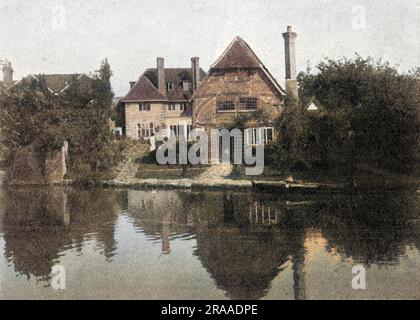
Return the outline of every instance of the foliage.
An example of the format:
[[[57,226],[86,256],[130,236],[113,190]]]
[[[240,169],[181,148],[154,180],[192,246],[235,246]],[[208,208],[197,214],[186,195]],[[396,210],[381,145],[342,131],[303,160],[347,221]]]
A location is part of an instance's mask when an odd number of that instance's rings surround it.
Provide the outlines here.
[[[65,141],[69,141],[70,151],[70,175],[73,179],[86,183],[94,182],[99,179],[117,163],[118,159],[119,147],[117,147],[109,128],[109,123],[113,93],[111,88],[110,79],[112,73],[107,59],[102,62],[100,69],[86,82],[77,81],[76,76],[70,87],[59,95],[52,94],[47,87],[45,79],[42,75],[38,76],[39,82],[31,77],[23,79],[20,85],[16,86],[8,93],[0,97],[1,110],[0,115],[1,139],[7,150],[10,159],[17,150],[27,146],[32,145],[40,157],[45,159],[48,152],[60,149]]]
[[[332,167],[337,166],[352,170],[361,165],[398,171],[407,170],[416,163],[416,146],[419,140],[420,119],[419,121],[420,93],[419,81],[414,73],[401,74],[387,63],[365,59],[357,55],[354,59],[326,60],[317,65],[318,73],[308,72],[299,74],[300,97],[301,105],[295,109],[288,109],[279,118],[276,126],[279,133],[278,143],[290,156],[292,161],[301,161],[311,164],[318,162]],[[314,95],[323,105],[318,112],[305,111],[303,107]]]

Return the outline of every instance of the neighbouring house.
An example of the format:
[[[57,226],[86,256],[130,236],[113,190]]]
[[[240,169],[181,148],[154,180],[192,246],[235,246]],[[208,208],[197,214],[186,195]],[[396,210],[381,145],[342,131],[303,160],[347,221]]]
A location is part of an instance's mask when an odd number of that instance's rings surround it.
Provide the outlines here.
[[[187,136],[192,127],[192,110],[190,102],[191,97],[206,74],[199,66],[199,57],[192,57],[190,68],[164,68],[164,58],[157,58],[157,68],[148,69],[134,82],[130,82],[130,91],[121,99],[117,108],[119,114],[117,123],[117,127],[122,127],[123,134],[130,138],[147,140],[153,135],[158,134],[164,137],[168,137],[172,131],[176,136],[183,135]]]
[[[321,104],[315,96],[313,96],[306,104],[304,108],[304,110],[312,112],[317,112],[321,110],[322,106]]]
[[[16,88],[17,87],[24,82],[31,81],[40,81],[41,78],[43,78],[48,89],[52,93],[57,96],[63,93],[67,90],[73,85],[77,84],[81,90],[89,90],[93,80],[90,75],[83,73],[81,74],[77,73],[72,74],[38,74],[40,75],[31,74],[16,82],[15,83],[12,88]]]

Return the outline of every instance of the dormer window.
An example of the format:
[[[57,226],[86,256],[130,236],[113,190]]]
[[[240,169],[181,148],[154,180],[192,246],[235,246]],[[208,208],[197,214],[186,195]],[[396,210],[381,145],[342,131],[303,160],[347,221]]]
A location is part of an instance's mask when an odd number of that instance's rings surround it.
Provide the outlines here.
[[[172,82],[168,82],[167,81],[166,86],[167,91],[171,91],[174,90],[174,83]]]
[[[182,86],[183,84],[183,89],[184,91],[188,91],[190,90],[190,86],[188,81],[183,81]]]

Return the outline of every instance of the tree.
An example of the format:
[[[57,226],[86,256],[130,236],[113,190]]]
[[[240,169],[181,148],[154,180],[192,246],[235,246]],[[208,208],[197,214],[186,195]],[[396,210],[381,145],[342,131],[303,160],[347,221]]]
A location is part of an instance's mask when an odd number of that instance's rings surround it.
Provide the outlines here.
[[[70,172],[74,180],[89,183],[94,182],[102,178],[118,161],[120,156],[114,145],[109,125],[113,95],[110,80],[112,73],[108,62],[105,58],[100,68],[91,78],[81,81],[75,76],[70,86],[61,95],[55,95],[48,90],[44,77],[40,75],[37,80],[31,77],[24,79],[20,85],[14,87],[12,91],[0,97],[0,122],[2,142],[6,147],[10,159],[17,150],[28,146],[32,147],[42,161],[50,151],[59,150],[63,145],[64,141],[68,141],[70,146]]]
[[[316,73],[309,71],[299,74],[300,98],[304,103],[314,96],[322,103],[323,107],[315,117],[301,108],[303,103],[298,109],[283,113],[278,122],[278,128],[281,137],[279,143],[298,159],[307,161],[316,158],[331,166],[366,166],[399,171],[409,170],[416,160],[416,146],[419,140],[420,122],[419,118],[420,96],[419,82],[415,73],[402,74],[385,62],[366,59],[357,56],[353,59],[325,60],[318,64]]]

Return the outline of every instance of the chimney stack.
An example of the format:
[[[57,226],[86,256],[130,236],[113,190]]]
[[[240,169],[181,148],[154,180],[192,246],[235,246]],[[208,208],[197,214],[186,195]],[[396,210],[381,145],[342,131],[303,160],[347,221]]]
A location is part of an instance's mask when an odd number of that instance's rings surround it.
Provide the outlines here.
[[[166,84],[165,79],[164,62],[164,58],[158,57],[157,60],[157,72],[158,88],[159,92],[163,95],[166,96]]]
[[[129,82],[130,88],[131,90],[134,86],[136,82],[135,81],[131,81]]]
[[[3,81],[6,87],[11,86],[13,83],[13,71],[14,73],[11,63],[6,58],[2,69],[3,73]]]
[[[193,92],[195,92],[199,86],[200,76],[199,57],[192,57],[191,60],[191,65],[192,83],[192,88]]]
[[[298,100],[298,87],[296,73],[296,61],[295,40],[297,37],[297,33],[293,32],[291,26],[287,26],[287,32],[282,34],[284,39],[285,51],[285,55],[286,91],[287,97],[290,101],[294,101],[296,104]]]

